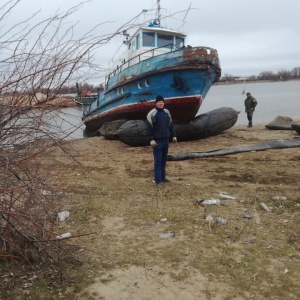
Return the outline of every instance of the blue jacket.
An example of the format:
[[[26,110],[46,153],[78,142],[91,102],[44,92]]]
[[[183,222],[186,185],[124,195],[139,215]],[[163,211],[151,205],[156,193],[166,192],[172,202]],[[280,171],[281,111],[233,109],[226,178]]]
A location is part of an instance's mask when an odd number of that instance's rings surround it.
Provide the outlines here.
[[[173,124],[170,112],[166,109],[160,109],[156,107],[150,111],[147,116],[148,130],[150,135],[150,139],[152,140],[161,139],[167,139],[175,137],[176,135]]]

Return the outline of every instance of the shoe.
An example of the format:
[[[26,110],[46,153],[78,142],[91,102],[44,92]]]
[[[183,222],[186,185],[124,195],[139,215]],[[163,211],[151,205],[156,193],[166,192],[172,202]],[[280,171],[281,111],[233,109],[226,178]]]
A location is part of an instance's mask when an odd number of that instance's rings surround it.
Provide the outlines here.
[[[163,182],[156,184],[157,189],[158,188],[162,188],[163,186]]]
[[[251,125],[246,126],[249,128],[250,127],[254,127]]]
[[[170,183],[172,181],[166,178],[162,181],[165,183]]]

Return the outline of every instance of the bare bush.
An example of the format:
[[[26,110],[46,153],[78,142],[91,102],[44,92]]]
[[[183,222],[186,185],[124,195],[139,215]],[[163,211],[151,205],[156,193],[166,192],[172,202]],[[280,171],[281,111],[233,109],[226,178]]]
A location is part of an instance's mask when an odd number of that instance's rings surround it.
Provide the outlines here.
[[[8,17],[12,17],[15,8],[21,0],[10,0],[0,6],[0,167],[0,258],[14,260],[22,258],[28,261],[44,260],[51,255],[51,251],[59,250],[57,244],[53,239],[58,209],[58,192],[47,184],[50,178],[58,174],[49,174],[40,161],[55,144],[64,147],[63,139],[58,126],[52,122],[50,113],[56,108],[52,101],[57,98],[63,85],[76,82],[83,82],[102,70],[101,66],[96,65],[93,61],[94,51],[106,43],[112,38],[132,26],[130,22],[121,27],[114,34],[95,35],[96,30],[99,30],[101,23],[82,36],[77,37],[75,33],[76,24],[72,24],[69,19],[84,3],[75,6],[63,13],[57,13],[53,16],[41,21],[37,19],[39,12],[35,13],[11,27],[6,27],[5,22]],[[47,139],[46,144],[36,141]]]

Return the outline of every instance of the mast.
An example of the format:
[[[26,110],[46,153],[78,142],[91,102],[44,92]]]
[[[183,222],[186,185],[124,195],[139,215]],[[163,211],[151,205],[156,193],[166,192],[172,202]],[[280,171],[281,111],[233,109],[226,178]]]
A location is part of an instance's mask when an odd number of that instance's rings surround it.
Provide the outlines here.
[[[157,0],[157,16],[158,24],[160,24],[161,17],[160,8],[160,0]]]

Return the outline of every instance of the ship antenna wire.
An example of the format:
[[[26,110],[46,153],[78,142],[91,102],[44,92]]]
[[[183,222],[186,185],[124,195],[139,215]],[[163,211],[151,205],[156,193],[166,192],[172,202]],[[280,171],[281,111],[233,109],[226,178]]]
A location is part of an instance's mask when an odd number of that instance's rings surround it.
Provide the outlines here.
[[[186,17],[188,13],[191,9],[191,2],[190,4],[183,19],[182,21],[182,23],[183,21],[182,26],[179,27],[178,30],[184,26],[186,22],[185,21]]]
[[[187,10],[185,15],[183,19],[183,22],[185,22],[186,17],[191,8],[191,4],[190,2],[189,8]]]

